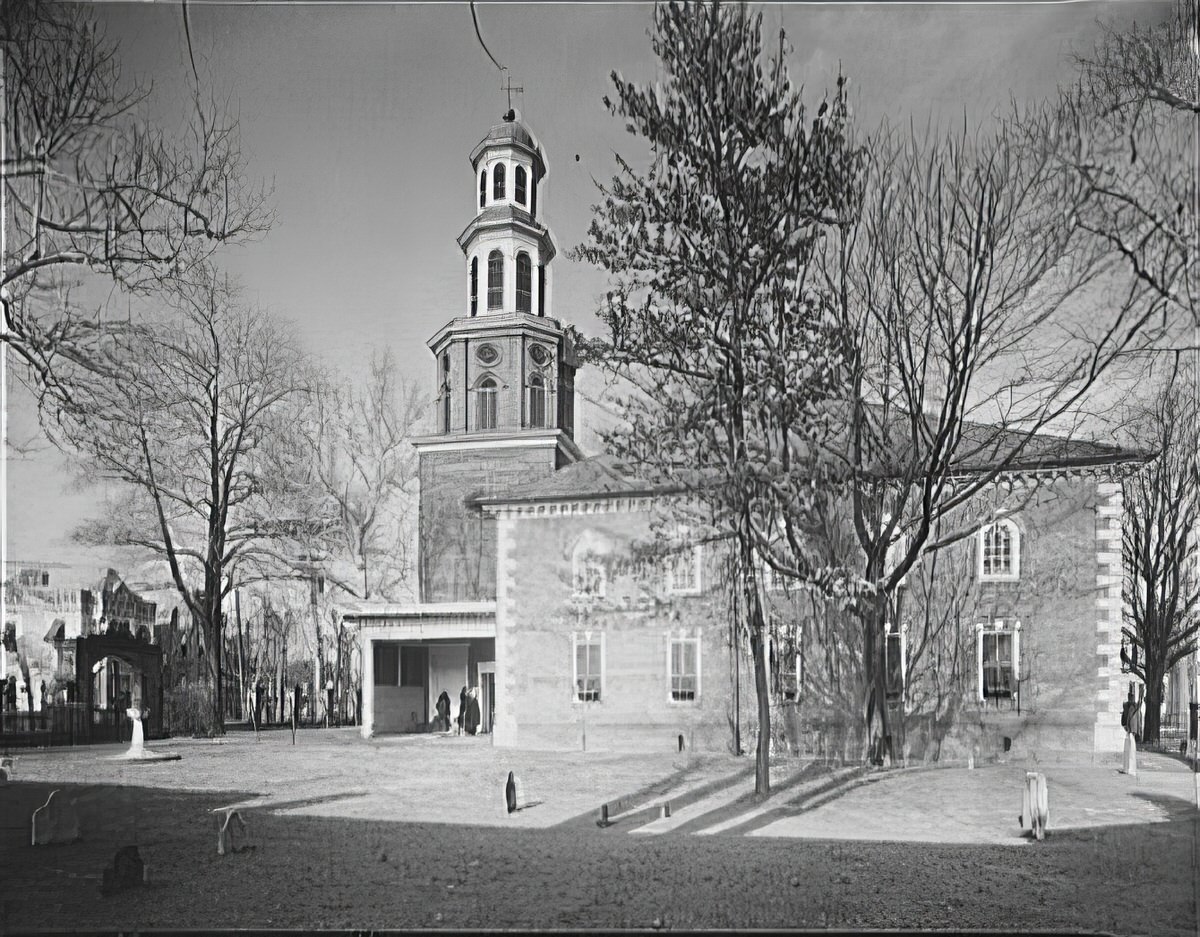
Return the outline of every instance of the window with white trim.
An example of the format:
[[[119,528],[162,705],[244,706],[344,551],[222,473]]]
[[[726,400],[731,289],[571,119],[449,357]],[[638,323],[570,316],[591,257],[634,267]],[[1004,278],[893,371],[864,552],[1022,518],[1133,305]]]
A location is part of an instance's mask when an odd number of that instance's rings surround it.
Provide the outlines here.
[[[604,636],[602,632],[576,632],[572,634],[573,654],[573,674],[574,698],[581,702],[599,702],[602,696],[604,680]]]
[[[497,425],[497,399],[498,389],[496,381],[490,377],[485,377],[478,385],[476,389],[476,430],[488,430],[495,429]]]
[[[682,595],[699,595],[702,590],[702,547],[698,544],[667,556],[666,571],[666,585],[668,593]]]
[[[977,676],[978,698],[982,701],[1016,698],[1019,686],[1020,621],[1007,623],[1001,618],[989,625],[983,623],[977,624]]]
[[[517,311],[528,313],[532,310],[531,298],[532,294],[532,272],[531,261],[528,253],[522,251],[517,254],[516,263],[516,295]]]
[[[700,634],[689,636],[682,632],[668,635],[668,666],[670,699],[675,702],[689,702],[697,700],[700,695]]]
[[[515,200],[522,205],[526,205],[526,184],[527,176],[526,171],[523,166],[517,165],[515,172]]]
[[[478,257],[472,257],[470,267],[470,316],[476,316],[478,309]]]
[[[1016,523],[1009,519],[1000,519],[980,530],[978,546],[979,562],[978,570],[981,581],[1016,581],[1020,575],[1020,531]]]
[[[537,373],[530,375],[528,395],[529,419],[529,426],[537,428],[546,426],[547,397],[544,379]]]
[[[497,163],[493,169],[493,201],[499,201],[505,199],[506,187],[506,166],[502,163]]]
[[[504,257],[500,249],[493,249],[488,256],[488,293],[487,302],[489,310],[503,308]]]

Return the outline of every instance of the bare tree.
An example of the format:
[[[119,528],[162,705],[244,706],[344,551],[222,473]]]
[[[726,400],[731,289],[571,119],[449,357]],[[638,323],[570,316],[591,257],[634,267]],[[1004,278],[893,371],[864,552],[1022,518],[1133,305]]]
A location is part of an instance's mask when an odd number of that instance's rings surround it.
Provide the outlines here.
[[[117,43],[108,40],[91,6],[25,0],[10,0],[0,7],[0,35],[5,99],[3,173],[5,240],[0,278],[5,340],[28,366],[37,386],[59,383],[59,372],[116,374],[119,360],[108,346],[112,335],[122,329],[121,322],[85,313],[66,296],[74,279],[88,273],[103,276],[134,295],[158,291],[164,278],[182,279],[203,271],[203,263],[220,244],[255,236],[268,228],[271,220],[264,189],[248,184],[237,124],[228,104],[202,88],[196,71],[190,108],[178,133],[147,122],[148,85],[124,80]]]
[[[1098,309],[1087,305],[1111,271],[1111,256],[1080,223],[1095,195],[1078,175],[1060,170],[1055,123],[1048,107],[1016,110],[989,129],[895,133],[884,127],[871,142],[872,163],[860,211],[827,242],[825,280],[846,347],[846,384],[837,408],[840,427],[827,436],[812,460],[832,463],[830,496],[807,503],[798,496],[813,482],[809,467],[777,476],[763,505],[762,550],[777,571],[805,578],[794,557],[812,548],[813,507],[826,514],[847,504],[857,546],[848,557],[834,558],[856,582],[847,594],[863,632],[864,695],[860,709],[867,740],[892,744],[884,674],[886,635],[895,618],[897,588],[919,557],[953,543],[1017,503],[991,496],[999,479],[1021,469],[1121,456],[1113,447],[1073,445],[1075,412],[1110,366],[1131,349],[1140,347],[1161,300],[1137,282]]]
[[[1197,220],[1200,215],[1196,171],[1197,123],[1200,119],[1200,43],[1196,4],[1191,0],[1176,0],[1173,12],[1159,23],[1123,30],[1104,24],[1101,38],[1091,55],[1078,57],[1079,79],[1062,94],[1060,113],[1064,126],[1062,154],[1067,165],[1084,180],[1094,195],[1080,222],[1123,259],[1132,275],[1153,290],[1193,327],[1200,327],[1197,311]]]
[[[1164,676],[1195,649],[1200,627],[1200,576],[1196,565],[1200,554],[1200,432],[1197,425],[1198,409],[1189,389],[1177,385],[1167,387],[1134,425],[1141,427],[1139,442],[1158,454],[1140,472],[1123,480],[1125,511],[1122,539],[1126,573],[1123,588],[1125,626],[1122,633],[1138,651],[1130,662],[1131,670],[1143,679],[1146,688],[1143,739],[1158,741]]]
[[[825,423],[813,404],[829,394],[840,372],[836,338],[826,328],[826,307],[809,270],[823,230],[837,223],[852,198],[863,161],[847,140],[848,113],[842,80],[810,119],[787,75],[783,36],[777,49],[767,49],[760,19],[741,6],[660,4],[655,7],[652,44],[665,76],[657,87],[642,89],[614,74],[617,100],[605,103],[650,149],[649,167],[643,174],[618,156],[619,175],[602,192],[587,238],[577,254],[608,271],[613,291],[600,313],[610,331],[609,365],[635,388],[623,401],[625,423],[607,438],[608,444],[656,484],[702,496],[715,537],[729,537],[736,557],[734,584],[753,652],[759,729],[755,791],[769,793],[770,712],[764,617],[755,552],[755,497],[788,459],[788,431],[807,439],[820,434]]]
[[[239,571],[272,534],[259,523],[258,499],[263,485],[258,456],[272,444],[268,432],[274,412],[305,389],[306,364],[286,330],[264,312],[241,305],[235,291],[211,278],[205,286],[179,288],[169,317],[143,324],[121,349],[121,379],[70,376],[72,395],[59,398],[55,422],[47,426],[60,446],[85,458],[94,476],[130,485],[150,523],[141,524],[136,513],[119,533],[119,542],[142,547],[165,559],[184,605],[204,630],[215,686],[216,725],[222,725],[220,649],[223,643],[223,601],[238,582]]]

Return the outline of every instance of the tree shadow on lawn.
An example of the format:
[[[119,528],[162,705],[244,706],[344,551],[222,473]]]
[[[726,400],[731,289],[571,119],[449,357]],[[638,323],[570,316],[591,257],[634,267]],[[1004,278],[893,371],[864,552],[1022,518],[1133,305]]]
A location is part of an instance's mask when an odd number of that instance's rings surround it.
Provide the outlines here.
[[[1144,795],[1168,809],[1168,822],[1056,832],[1024,847],[770,840],[751,837],[676,837],[582,836],[572,825],[535,829],[402,822],[402,803],[394,820],[360,820],[275,814],[253,809],[245,813],[253,850],[218,857],[213,808],[247,800],[249,791],[187,792],[117,786],[16,783],[0,789],[0,933],[73,929],[200,928],[613,927],[749,927],[1058,928],[1159,933],[1194,930],[1190,855],[1198,815],[1180,799]],[[31,847],[28,817],[56,787],[79,801],[82,840],[70,845]],[[98,893],[102,873],[119,847],[137,843],[149,870],[150,885],[105,898]]]

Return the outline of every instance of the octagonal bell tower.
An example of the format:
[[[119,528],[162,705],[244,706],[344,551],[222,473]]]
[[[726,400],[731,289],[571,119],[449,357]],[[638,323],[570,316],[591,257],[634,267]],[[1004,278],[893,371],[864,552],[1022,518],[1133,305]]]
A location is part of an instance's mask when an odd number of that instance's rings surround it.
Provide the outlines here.
[[[552,317],[550,264],[556,254],[552,235],[540,219],[539,189],[549,170],[542,149],[515,110],[509,110],[470,153],[471,187],[475,215],[457,240],[464,256],[464,287],[459,312],[427,342],[435,360],[436,434],[415,441],[420,455],[420,593],[422,602],[477,601],[495,598],[495,524],[467,507],[468,498],[502,492],[508,486],[547,474],[582,457],[573,439],[575,352],[560,322]]]

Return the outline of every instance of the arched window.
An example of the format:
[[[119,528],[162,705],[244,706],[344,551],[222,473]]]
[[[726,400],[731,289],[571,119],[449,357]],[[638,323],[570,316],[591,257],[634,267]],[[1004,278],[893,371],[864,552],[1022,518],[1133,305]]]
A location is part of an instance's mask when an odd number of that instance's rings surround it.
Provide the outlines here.
[[[530,193],[530,214],[535,217],[537,212],[537,179],[536,170],[534,170],[531,180]]]
[[[546,389],[544,379],[537,373],[530,376],[529,385],[529,427],[546,427]]]
[[[504,262],[502,252],[498,249],[493,249],[488,256],[488,310],[503,308],[503,292]]]
[[[499,163],[494,167],[493,174],[493,201],[501,200],[505,198],[506,179],[506,168],[503,163]]]
[[[487,377],[478,384],[476,391],[476,430],[488,430],[495,429],[497,424],[497,384],[493,378]]]
[[[482,170],[480,175],[479,188],[479,207],[482,208],[485,206],[486,198],[486,170]]]
[[[545,316],[546,281],[545,278],[545,264],[539,264],[538,269],[538,291],[539,295],[538,312],[538,316]]]
[[[477,315],[478,301],[478,258],[474,257],[471,261],[470,272],[470,312],[471,316]]]
[[[517,165],[515,172],[514,182],[515,190],[515,200],[522,205],[526,205],[527,183],[527,176],[526,171],[523,166]]]
[[[979,576],[982,581],[1012,581],[1020,578],[1020,530],[1014,521],[1007,519],[1000,519],[984,528],[979,535]]]
[[[532,311],[531,297],[532,289],[532,271],[530,257],[525,251],[517,254],[516,265],[516,303],[517,311],[528,313]]]
[[[451,365],[449,354],[444,354],[442,358],[443,381],[442,388],[442,425],[444,433],[449,433],[451,429],[451,389],[449,376]]]

